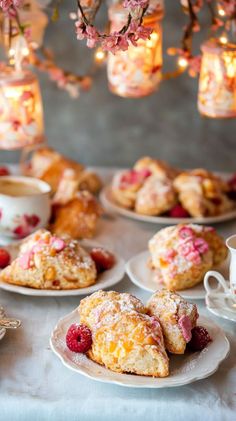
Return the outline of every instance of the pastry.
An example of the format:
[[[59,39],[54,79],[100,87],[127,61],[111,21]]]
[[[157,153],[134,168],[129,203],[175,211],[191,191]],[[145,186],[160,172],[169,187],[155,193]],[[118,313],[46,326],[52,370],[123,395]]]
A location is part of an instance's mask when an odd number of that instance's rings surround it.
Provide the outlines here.
[[[47,182],[51,187],[52,191],[54,194],[57,192],[58,186],[63,175],[64,171],[69,169],[73,171],[77,184],[78,190],[87,190],[93,193],[97,193],[100,189],[102,184],[100,179],[95,173],[85,170],[83,165],[67,158],[66,158],[51,148],[46,147],[36,150],[33,154],[31,160],[29,164],[24,170],[25,175],[34,177],[39,178]]]
[[[133,170],[127,170],[121,171],[116,174],[113,179],[112,186],[112,195],[116,202],[122,206],[129,209],[134,209],[137,193],[144,183],[144,182],[151,174],[150,170],[139,170],[141,171]]]
[[[113,371],[123,373],[133,373],[141,375],[159,377],[166,377],[169,373],[169,361],[164,346],[164,342],[162,332],[159,321],[155,317],[151,317],[146,314],[146,310],[140,300],[129,294],[125,293],[99,291],[82,300],[79,306],[78,310],[80,317],[80,323],[87,326],[92,332],[92,345],[87,354],[92,360],[100,364]]]
[[[64,238],[53,236],[49,231],[41,229],[37,231],[25,240],[21,246],[18,257],[0,273],[0,281],[12,284],[39,289],[51,289],[55,290],[66,289],[74,289],[88,287],[96,282],[97,274],[95,263],[87,252],[81,247],[77,241],[68,238]]]
[[[148,170],[150,171],[152,175],[154,175],[161,180],[172,180],[178,175],[179,171],[173,167],[169,166],[166,162],[148,157],[144,157],[142,158],[141,158],[136,162],[134,166],[134,170],[140,171],[141,170]]]
[[[177,203],[176,194],[171,181],[167,179],[160,179],[157,175],[152,175],[146,180],[144,184],[138,192],[136,198],[135,207],[135,211],[140,214],[149,215],[159,215],[166,212],[172,208]]]
[[[95,233],[98,220],[102,213],[102,209],[96,198],[93,195],[86,191],[77,192],[67,203],[62,203],[58,202],[54,203],[53,212],[53,218],[50,226],[50,230],[57,235],[62,235],[66,234],[76,239],[83,238],[91,238]]]
[[[196,325],[198,314],[196,305],[189,303],[178,294],[164,289],[158,291],[152,295],[147,304],[148,312],[151,316],[157,317],[160,321],[164,337],[165,345],[166,349],[171,353],[176,354],[184,354],[186,348],[186,344],[192,339],[191,331]]]
[[[165,228],[159,231],[149,242],[149,250],[151,254],[151,267],[157,271],[158,280],[162,282],[169,290],[180,290],[190,288],[201,282],[206,272],[212,268],[214,264],[218,264],[222,262],[227,255],[226,248],[222,240],[212,228],[208,227],[203,227],[199,225],[186,225],[181,224]]]
[[[230,211],[234,206],[232,201],[227,197],[228,186],[226,182],[208,171],[201,169],[197,169],[187,172],[181,173],[174,181],[174,187],[178,193],[179,200],[182,205],[188,212],[191,216],[196,217],[215,216]]]

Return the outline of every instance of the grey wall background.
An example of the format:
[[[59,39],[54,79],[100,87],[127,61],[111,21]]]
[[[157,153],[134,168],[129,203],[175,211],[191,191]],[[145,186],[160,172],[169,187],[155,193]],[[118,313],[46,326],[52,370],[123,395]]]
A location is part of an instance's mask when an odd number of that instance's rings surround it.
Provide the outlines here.
[[[188,167],[205,166],[210,169],[229,170],[236,170],[236,120],[212,120],[201,117],[198,113],[196,104],[197,94],[197,79],[192,79],[186,74],[178,78],[164,82],[156,93],[149,97],[137,100],[125,99],[114,96],[108,91],[105,67],[96,74],[93,86],[90,92],[81,94],[80,98],[76,100],[70,99],[68,94],[60,90],[44,76],[40,76],[45,113],[46,134],[50,145],[71,157],[91,165],[124,166],[131,165],[140,155],[147,154],[167,160],[177,165]],[[65,68],[74,70],[80,74],[87,70],[93,59],[93,51],[86,48],[82,41],[78,42],[74,34],[73,22],[67,16],[72,10],[76,2],[63,0],[62,4],[60,20],[54,24],[50,23],[46,36],[46,44],[54,49],[58,63]],[[185,20],[180,8],[179,0],[166,0],[166,14],[164,22],[164,50],[167,46],[178,45],[181,35],[181,30]],[[165,70],[173,70],[175,63],[175,58],[171,58],[165,55]],[[1,152],[2,159],[11,160],[16,159],[16,155]],[[105,7],[99,17],[101,24],[106,14]]]

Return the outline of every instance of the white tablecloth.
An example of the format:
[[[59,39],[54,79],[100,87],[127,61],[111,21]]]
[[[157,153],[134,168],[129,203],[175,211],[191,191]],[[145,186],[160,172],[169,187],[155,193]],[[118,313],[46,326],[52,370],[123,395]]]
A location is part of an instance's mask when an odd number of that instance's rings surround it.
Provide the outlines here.
[[[0,344],[0,421],[41,421],[45,420],[70,421],[102,420],[107,421],[125,420],[134,421],[138,420],[159,421],[185,420],[230,421],[236,420],[236,324],[213,316],[206,310],[203,301],[198,301],[199,312],[212,318],[224,328],[231,345],[231,351],[229,356],[221,365],[218,371],[209,378],[182,387],[170,389],[129,389],[93,381],[67,369],[53,353],[49,346],[50,333],[59,319],[79,305],[79,297],[53,298],[29,297],[0,291],[0,305],[4,306],[8,316],[22,319],[22,327],[16,331],[8,331]],[[136,253],[145,250],[148,239],[161,227],[139,223],[113,216],[108,216],[101,221],[96,240],[105,245],[114,249],[127,260]],[[113,289],[120,291],[130,292],[145,301],[149,294],[134,286],[127,277]],[[230,222],[219,226],[219,230],[225,237],[236,232],[236,222]]]

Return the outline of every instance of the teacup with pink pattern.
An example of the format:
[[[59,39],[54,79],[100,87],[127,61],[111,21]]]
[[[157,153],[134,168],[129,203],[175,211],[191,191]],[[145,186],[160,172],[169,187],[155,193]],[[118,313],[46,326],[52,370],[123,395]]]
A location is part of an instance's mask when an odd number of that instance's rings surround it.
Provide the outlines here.
[[[43,181],[29,177],[17,176],[2,176],[0,179],[0,240],[4,242],[23,238],[39,228],[46,226],[49,220],[51,212],[50,194],[51,190],[50,186]]]

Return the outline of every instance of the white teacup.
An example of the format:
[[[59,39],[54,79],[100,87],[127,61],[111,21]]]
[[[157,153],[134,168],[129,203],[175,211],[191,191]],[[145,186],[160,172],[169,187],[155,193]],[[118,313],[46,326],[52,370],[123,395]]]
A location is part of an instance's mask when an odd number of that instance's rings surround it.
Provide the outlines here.
[[[5,243],[13,239],[18,239],[23,238],[39,228],[45,227],[49,220],[51,212],[50,194],[51,190],[50,186],[43,181],[29,177],[17,176],[0,176],[0,240]]]
[[[208,293],[212,293],[217,292],[219,286],[219,284],[217,288],[213,288],[210,283],[209,280],[211,277],[215,278],[223,289],[224,293],[228,295],[229,295],[236,300],[236,235],[231,235],[226,241],[226,245],[228,248],[230,252],[230,258],[229,279],[230,287],[229,289],[228,284],[223,276],[219,272],[215,271],[208,271],[205,276],[204,279],[204,286]]]

